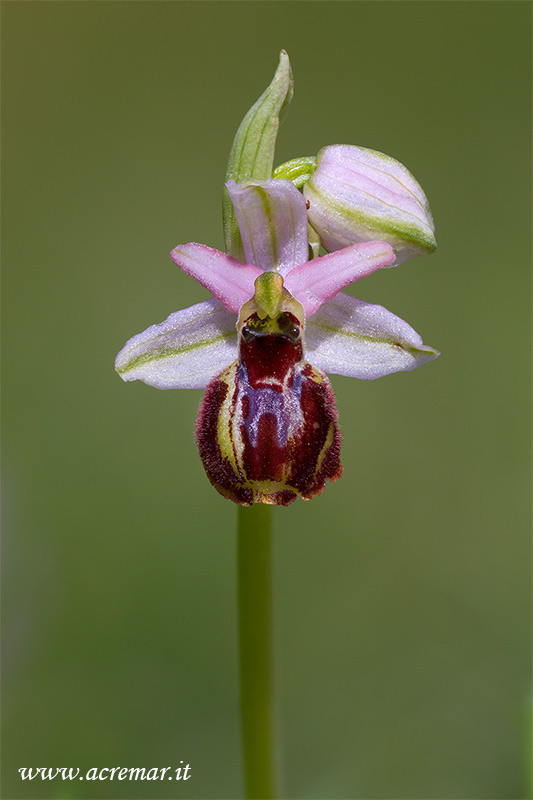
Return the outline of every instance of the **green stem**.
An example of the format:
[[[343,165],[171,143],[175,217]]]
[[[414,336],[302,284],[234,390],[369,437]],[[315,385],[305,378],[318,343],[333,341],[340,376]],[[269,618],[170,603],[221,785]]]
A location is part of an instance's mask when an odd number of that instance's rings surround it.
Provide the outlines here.
[[[240,507],[238,511],[238,592],[240,648],[241,704],[243,752],[246,792],[247,800],[269,800],[277,796],[277,755],[275,742],[272,599],[271,578],[271,507],[258,504],[251,507]]]

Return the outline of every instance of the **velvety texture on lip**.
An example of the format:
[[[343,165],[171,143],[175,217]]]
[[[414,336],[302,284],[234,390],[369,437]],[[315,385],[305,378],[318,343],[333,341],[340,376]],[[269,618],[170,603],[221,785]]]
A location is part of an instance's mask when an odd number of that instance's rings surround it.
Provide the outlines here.
[[[256,315],[245,322],[241,334],[239,358],[210,383],[203,398],[197,422],[196,437],[201,458],[210,481],[221,494],[237,503],[247,505],[259,502],[286,506],[297,498],[308,499],[323,491],[326,479],[336,480],[342,472],[340,461],[340,440],[334,398],[326,376],[302,358],[302,348],[297,317],[282,313],[277,320],[278,332],[261,333],[261,322]]]

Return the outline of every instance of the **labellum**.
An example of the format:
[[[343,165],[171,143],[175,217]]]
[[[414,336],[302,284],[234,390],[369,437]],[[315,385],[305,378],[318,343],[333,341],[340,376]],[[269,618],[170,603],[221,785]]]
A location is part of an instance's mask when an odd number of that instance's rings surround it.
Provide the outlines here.
[[[334,395],[326,375],[303,358],[304,311],[302,307],[283,286],[283,278],[275,272],[266,272],[256,279],[254,297],[241,308],[237,327],[239,336],[238,358],[209,383],[202,401],[197,421],[196,438],[202,462],[211,483],[224,496],[244,506],[258,502],[288,506],[297,498],[310,499],[323,491],[326,479],[335,480],[341,476],[340,441]]]

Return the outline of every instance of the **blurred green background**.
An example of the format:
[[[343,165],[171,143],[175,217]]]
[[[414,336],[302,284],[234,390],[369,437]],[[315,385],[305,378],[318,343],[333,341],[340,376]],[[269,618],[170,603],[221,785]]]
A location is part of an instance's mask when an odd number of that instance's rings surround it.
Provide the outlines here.
[[[443,356],[432,364],[371,383],[333,377],[344,437],[344,477],[314,501],[275,511],[275,612],[286,798],[529,798],[530,625],[529,446],[530,99],[531,5],[516,2],[3,2],[4,530],[3,798],[236,798],[241,797],[235,579],[235,508],[210,488],[194,448],[194,420],[201,392],[158,392],[141,384],[124,384],[113,372],[113,359],[127,338],[208,294],[172,264],[167,253],[178,243],[197,241],[221,248],[220,199],[226,160],[235,130],[245,112],[270,81],[282,46],[291,54],[296,96],[279,134],[276,163],[343,141],[387,152],[409,166],[428,194],[437,225],[438,253],[371,276],[350,290],[361,299],[382,304],[411,323]],[[181,760],[192,765],[188,782],[21,782],[20,766],[178,767]]]

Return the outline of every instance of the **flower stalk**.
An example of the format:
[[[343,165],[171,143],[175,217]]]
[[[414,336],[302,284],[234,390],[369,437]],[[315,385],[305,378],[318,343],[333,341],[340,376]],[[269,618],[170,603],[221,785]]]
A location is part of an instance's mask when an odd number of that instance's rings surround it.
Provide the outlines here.
[[[250,800],[269,800],[278,797],[279,785],[276,727],[273,645],[271,518],[271,507],[261,503],[250,507],[238,507],[238,536],[237,540],[240,679],[243,760],[246,796]]]

